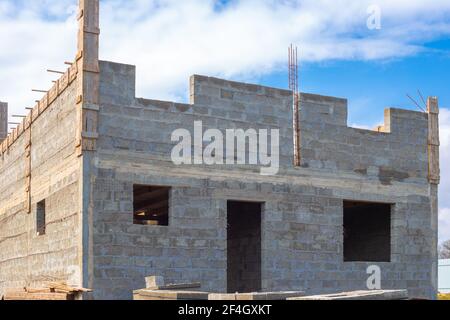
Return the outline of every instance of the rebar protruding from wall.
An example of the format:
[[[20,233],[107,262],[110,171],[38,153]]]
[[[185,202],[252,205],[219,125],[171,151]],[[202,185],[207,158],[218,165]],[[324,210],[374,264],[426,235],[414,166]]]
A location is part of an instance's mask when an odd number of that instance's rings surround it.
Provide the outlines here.
[[[300,132],[299,127],[300,123],[299,107],[300,101],[298,79],[298,48],[291,45],[288,50],[288,57],[289,79],[289,88],[292,92],[293,98],[293,132],[294,154],[294,166],[300,166],[301,162],[300,141]]]
[[[439,152],[440,141],[439,136],[439,114],[438,99],[435,97],[429,97],[427,101],[427,107],[429,127],[428,134],[428,145],[429,167],[429,182],[436,185],[440,183],[440,175]]]

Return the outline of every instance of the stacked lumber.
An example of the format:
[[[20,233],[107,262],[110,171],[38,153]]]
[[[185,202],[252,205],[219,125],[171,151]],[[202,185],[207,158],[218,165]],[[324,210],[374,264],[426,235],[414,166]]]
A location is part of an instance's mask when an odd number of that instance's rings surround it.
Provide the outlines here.
[[[70,286],[65,282],[48,282],[45,287],[53,291],[51,292],[62,293],[81,293],[92,292],[92,290],[79,287],[76,287]]]
[[[77,296],[83,293],[87,292],[91,292],[93,290],[82,288],[69,286],[66,282],[48,282],[41,288],[34,288],[26,287],[18,289],[7,289],[3,296],[3,300],[75,300]]]

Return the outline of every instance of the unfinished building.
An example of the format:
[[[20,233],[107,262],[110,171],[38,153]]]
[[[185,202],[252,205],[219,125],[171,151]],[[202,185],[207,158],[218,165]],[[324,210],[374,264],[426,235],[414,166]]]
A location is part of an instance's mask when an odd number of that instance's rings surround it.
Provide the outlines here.
[[[367,268],[373,264],[381,267],[381,289],[408,289],[411,297],[435,298],[437,289],[437,194],[439,178],[438,98],[428,98],[428,113],[390,108],[385,110],[385,125],[372,131],[347,127],[347,100],[305,93],[300,95],[301,107],[299,121],[300,166],[294,165],[292,91],[195,75],[190,78],[190,104],[135,98],[135,66],[99,61],[99,0],[80,0],[78,50],[75,61],[18,126],[0,144],[0,290],[38,284],[49,279],[67,280],[94,291],[86,298],[101,299],[131,299],[133,290],[144,287],[144,276],[159,275],[172,282],[200,281],[203,291],[216,292],[302,290],[312,294],[367,289]],[[202,121],[204,128],[278,129],[280,137],[280,168],[277,175],[263,176],[256,165],[175,165],[171,159],[172,132],[179,128],[192,129],[194,121]],[[0,104],[0,137],[6,134],[6,105]]]

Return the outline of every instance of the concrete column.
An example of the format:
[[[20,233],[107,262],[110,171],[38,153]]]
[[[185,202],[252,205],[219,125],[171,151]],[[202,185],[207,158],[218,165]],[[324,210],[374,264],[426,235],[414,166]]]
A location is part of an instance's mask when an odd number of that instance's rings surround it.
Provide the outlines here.
[[[7,137],[8,133],[8,104],[3,102],[0,102],[0,142],[1,142]]]
[[[77,151],[80,158],[80,169],[82,173],[79,194],[81,212],[80,216],[81,234],[82,234],[79,249],[79,254],[81,270],[81,286],[95,289],[93,281],[94,273],[93,248],[93,225],[94,207],[92,197],[92,182],[97,175],[94,163],[94,159],[98,134],[99,90],[100,79],[99,68],[99,0],[79,0],[79,7],[78,22],[79,26],[78,35],[78,50],[76,61],[78,70],[77,83],[77,101],[78,119],[77,134],[78,138]],[[92,297],[88,296],[82,298],[89,299]]]
[[[99,36],[100,32],[99,25],[99,0],[79,0],[79,8],[78,21],[79,25],[78,36],[78,51],[76,61],[78,68],[78,107],[80,112],[78,132],[80,141],[78,146],[80,155],[85,151],[92,151],[96,150],[96,142],[98,135],[97,131],[99,94]]]
[[[439,114],[438,99],[435,97],[429,97],[428,100],[427,106],[429,126],[428,136],[429,156],[429,177],[430,183],[435,184],[439,184],[440,180],[439,150],[440,143],[439,134]]]
[[[438,243],[438,188],[440,181],[440,174],[439,151],[440,146],[439,131],[439,112],[438,99],[435,97],[429,97],[427,102],[428,124],[428,145],[429,167],[429,184],[430,182],[429,190],[431,209],[431,229],[433,233],[432,246],[431,250],[432,266],[431,274],[432,278],[433,296],[436,296],[438,288],[438,253],[437,249]]]

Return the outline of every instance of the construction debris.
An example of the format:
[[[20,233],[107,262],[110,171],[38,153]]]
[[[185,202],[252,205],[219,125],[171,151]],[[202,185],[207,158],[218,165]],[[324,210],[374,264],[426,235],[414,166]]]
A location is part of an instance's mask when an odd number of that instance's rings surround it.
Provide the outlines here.
[[[92,290],[90,289],[69,286],[66,282],[50,282],[46,285],[51,291],[55,292],[68,293],[81,293],[92,292]]]
[[[232,301],[236,300],[247,301],[253,301],[257,300],[261,301],[270,300],[286,300],[287,298],[304,296],[302,295],[306,294],[302,291],[288,291],[284,292],[283,291],[279,292],[264,292],[246,293],[224,294],[220,294],[214,293],[209,295],[208,300],[213,300]]]
[[[134,300],[205,300],[228,301],[263,301],[286,300],[294,301],[297,300],[409,300],[408,290],[384,290],[362,291],[357,291],[340,293],[323,295],[305,296],[305,293],[300,291],[282,292],[274,292],[236,293],[232,294],[224,293],[212,293],[192,291],[168,290],[155,290],[144,289],[134,291]]]
[[[16,289],[7,289],[5,293],[2,298],[2,300],[76,300],[79,295],[86,292],[90,292],[93,290],[88,289],[69,286],[66,282],[47,282],[43,288],[33,288],[27,287]]]
[[[146,284],[146,288],[153,288],[157,287],[164,286],[165,282],[164,283],[164,278],[160,276],[150,276],[145,278]]]
[[[137,290],[133,292],[133,299],[136,300],[208,300],[209,292],[187,291],[185,290],[189,289],[200,289],[202,284],[197,282],[191,283],[165,284],[164,278],[160,276],[150,276],[145,278],[146,284],[146,289]]]
[[[22,289],[13,290],[7,289],[1,300],[75,300],[75,297],[73,295],[64,293],[46,292],[28,292]]]
[[[201,283],[171,284],[165,284],[164,278],[160,276],[150,276],[145,278],[147,287],[146,289],[137,290],[133,292],[133,296],[134,300],[205,300],[228,301],[263,301],[286,300],[406,300],[409,298],[407,290],[382,290],[360,291],[355,291],[332,294],[306,296],[304,291],[278,291],[274,292],[228,293],[213,293],[194,291],[191,289],[201,288]]]
[[[409,298],[407,290],[374,290],[372,291],[360,291],[346,292],[334,294],[322,295],[309,296],[289,298],[286,300],[406,300]]]
[[[200,289],[201,287],[201,283],[182,283],[178,284],[170,284],[157,287],[149,288],[146,289],[157,290],[172,290],[191,289]]]
[[[146,289],[153,290],[171,290],[192,289],[197,289],[201,288],[201,283],[197,282],[189,283],[169,284],[165,284],[165,281],[163,277],[159,276],[150,276],[145,278],[146,282]]]
[[[134,300],[208,300],[209,292],[186,291],[164,290],[155,290],[144,289],[140,290],[133,291],[133,296]]]

